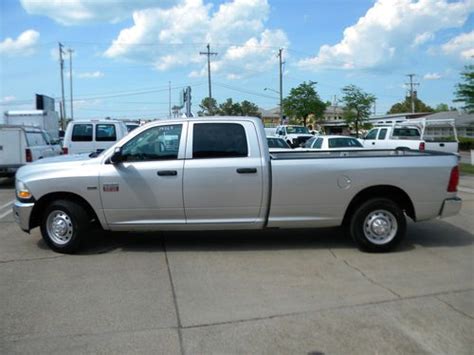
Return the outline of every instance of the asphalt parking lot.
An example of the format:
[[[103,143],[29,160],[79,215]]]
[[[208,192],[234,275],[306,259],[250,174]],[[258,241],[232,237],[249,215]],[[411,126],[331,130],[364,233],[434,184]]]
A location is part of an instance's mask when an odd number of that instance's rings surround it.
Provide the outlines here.
[[[474,177],[462,177],[460,191],[464,204],[460,215],[447,219],[408,225],[408,237],[397,251],[387,254],[369,254],[360,252],[338,229],[258,232],[166,233],[141,234],[125,233],[107,233],[90,242],[80,255],[60,255],[50,251],[42,241],[38,228],[29,235],[20,231],[10,212],[14,192],[11,182],[0,179],[0,353],[112,353],[217,354],[237,353],[328,354],[375,354],[406,353],[473,354],[474,280],[473,236],[474,224]]]

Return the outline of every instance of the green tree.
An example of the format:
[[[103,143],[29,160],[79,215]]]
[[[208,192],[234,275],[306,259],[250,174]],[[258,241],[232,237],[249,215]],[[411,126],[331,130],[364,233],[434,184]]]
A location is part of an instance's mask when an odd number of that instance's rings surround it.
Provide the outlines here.
[[[342,88],[343,96],[341,101],[344,105],[344,118],[347,123],[351,124],[355,124],[356,133],[358,137],[359,131],[359,126],[363,124],[365,119],[367,119],[370,115],[372,107],[376,99],[374,95],[365,92],[360,88],[354,85],[349,85]]]
[[[220,104],[219,105],[218,113],[219,115],[228,116],[241,116],[242,114],[241,105],[237,102],[233,102],[232,98],[228,98],[224,103]]]
[[[250,101],[245,100],[240,103],[241,113],[244,116],[260,117],[261,115],[258,106]]]
[[[207,97],[202,100],[200,105],[199,106],[201,110],[197,112],[199,116],[213,116],[217,114],[218,112],[217,101],[213,98]]]
[[[289,94],[283,101],[282,105],[284,114],[290,118],[303,119],[304,126],[306,126],[308,117],[312,114],[317,118],[322,116],[326,107],[326,103],[322,102],[315,88],[316,82],[309,81],[308,83],[304,82],[295,88],[291,89]]]
[[[453,102],[460,102],[464,103],[463,109],[470,113],[474,113],[474,65],[466,65],[463,72],[461,72],[461,75],[463,82],[456,85],[456,89],[455,94],[456,98]]]
[[[441,103],[437,105],[434,110],[436,112],[443,112],[450,111],[450,109],[448,105],[444,103]]]
[[[392,106],[388,112],[388,114],[402,113],[406,113],[411,112],[411,97],[407,96],[404,101],[397,103],[393,105]],[[415,97],[415,112],[434,112],[434,109],[427,105],[419,99],[420,98]]]

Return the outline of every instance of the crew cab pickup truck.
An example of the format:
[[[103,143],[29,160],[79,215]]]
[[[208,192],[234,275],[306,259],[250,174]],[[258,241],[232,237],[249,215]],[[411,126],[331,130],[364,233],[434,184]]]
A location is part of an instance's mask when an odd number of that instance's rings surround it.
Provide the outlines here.
[[[340,151],[302,152],[296,151],[269,153],[264,129],[260,119],[247,117],[208,117],[201,118],[155,121],[136,129],[113,146],[95,157],[76,155],[47,159],[19,169],[16,178],[16,201],[13,208],[16,221],[25,232],[39,226],[45,242],[56,252],[71,253],[77,250],[92,228],[98,227],[113,231],[211,230],[286,228],[310,228],[344,226],[361,249],[376,252],[387,251],[395,247],[405,235],[407,214],[414,222],[454,215],[461,209],[461,201],[456,195],[459,174],[456,156],[451,154],[414,151],[374,150],[347,151],[342,157]],[[176,144],[162,144],[168,137],[176,139]]]

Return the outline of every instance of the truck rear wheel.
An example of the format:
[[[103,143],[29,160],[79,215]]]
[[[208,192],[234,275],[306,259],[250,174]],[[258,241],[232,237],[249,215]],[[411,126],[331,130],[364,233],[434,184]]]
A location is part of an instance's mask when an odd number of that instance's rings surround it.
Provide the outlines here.
[[[43,215],[40,226],[43,239],[50,248],[55,251],[60,253],[71,254],[78,250],[86,235],[90,228],[90,219],[84,208],[80,205],[72,201],[64,200],[59,200],[51,203],[46,209]]]
[[[349,230],[351,236],[357,244],[360,249],[369,252],[386,252],[392,250],[398,245],[405,235],[406,231],[406,220],[402,209],[396,203],[391,200],[383,198],[374,198],[360,205],[355,211],[350,221]]]

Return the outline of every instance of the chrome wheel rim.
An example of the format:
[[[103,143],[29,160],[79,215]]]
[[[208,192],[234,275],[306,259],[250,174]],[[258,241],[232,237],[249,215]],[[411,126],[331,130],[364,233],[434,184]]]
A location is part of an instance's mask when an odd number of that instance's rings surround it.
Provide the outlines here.
[[[63,211],[59,210],[53,210],[48,216],[46,223],[47,231],[48,235],[52,241],[56,244],[60,245],[64,245],[68,243],[71,239],[73,234],[73,226],[72,221],[68,214]]]
[[[381,245],[386,244],[393,240],[397,233],[398,228],[398,224],[396,219],[394,215],[390,212],[386,210],[377,210],[367,214],[369,215],[365,218],[363,230],[365,236],[370,242],[374,244]]]

